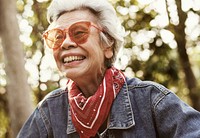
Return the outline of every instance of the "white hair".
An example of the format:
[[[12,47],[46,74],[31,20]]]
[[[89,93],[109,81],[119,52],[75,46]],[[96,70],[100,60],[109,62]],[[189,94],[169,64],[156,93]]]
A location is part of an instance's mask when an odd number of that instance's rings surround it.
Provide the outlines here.
[[[52,1],[49,7],[48,8],[47,15],[47,19],[49,23],[51,23],[57,20],[61,14],[65,12],[69,12],[75,10],[83,8],[87,8],[97,13],[96,15],[99,20],[99,24],[104,28],[102,29],[111,36],[114,40],[114,53],[115,57],[119,49],[123,44],[125,33],[124,28],[122,27],[118,17],[117,18],[116,12],[112,5],[106,0],[52,0]]]

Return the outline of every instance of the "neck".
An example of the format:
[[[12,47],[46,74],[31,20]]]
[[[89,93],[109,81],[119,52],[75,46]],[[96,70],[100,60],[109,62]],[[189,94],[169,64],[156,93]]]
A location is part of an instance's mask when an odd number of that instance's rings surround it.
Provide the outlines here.
[[[80,77],[77,79],[73,80],[77,85],[86,98],[87,98],[95,94],[95,93],[98,89],[100,84],[102,83],[104,76],[106,70],[104,70],[104,71],[98,74],[94,75],[90,76],[92,75],[87,75]],[[80,78],[84,78],[85,79],[80,79]]]

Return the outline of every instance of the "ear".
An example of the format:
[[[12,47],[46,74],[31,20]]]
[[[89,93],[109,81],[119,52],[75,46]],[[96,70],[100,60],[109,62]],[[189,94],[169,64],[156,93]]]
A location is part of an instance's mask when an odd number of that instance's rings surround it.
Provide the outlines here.
[[[109,59],[113,57],[113,51],[112,47],[108,47],[104,50],[104,54],[107,59]]]

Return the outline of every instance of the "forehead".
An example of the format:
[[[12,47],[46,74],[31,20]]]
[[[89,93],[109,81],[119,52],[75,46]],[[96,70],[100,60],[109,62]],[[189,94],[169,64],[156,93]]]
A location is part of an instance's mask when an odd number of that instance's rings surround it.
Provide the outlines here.
[[[49,26],[49,29],[56,28],[65,28],[70,25],[76,22],[81,21],[90,21],[96,23],[97,21],[97,17],[90,11],[86,9],[82,9],[80,10],[76,10],[69,12],[67,12],[63,14],[54,22]]]

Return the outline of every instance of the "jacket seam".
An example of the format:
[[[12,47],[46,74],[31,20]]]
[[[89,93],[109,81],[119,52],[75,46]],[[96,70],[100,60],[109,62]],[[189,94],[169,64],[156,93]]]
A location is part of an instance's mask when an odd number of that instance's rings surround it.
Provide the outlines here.
[[[164,98],[170,93],[168,92],[167,94],[163,94],[158,96],[155,101],[155,105],[154,103],[153,107],[154,113],[156,109],[156,108],[161,101],[165,99]]]
[[[149,87],[155,88],[161,93],[165,95],[166,95],[171,92],[167,91],[165,87],[164,86],[160,86],[159,88],[158,84],[148,81],[148,83],[144,83],[136,85],[132,85],[128,86],[129,90],[140,88],[144,88]]]
[[[46,129],[48,137],[49,136],[51,136],[50,129],[51,128],[47,126],[50,126],[50,122],[45,114],[45,113],[41,107],[40,109],[38,108],[40,115]]]

